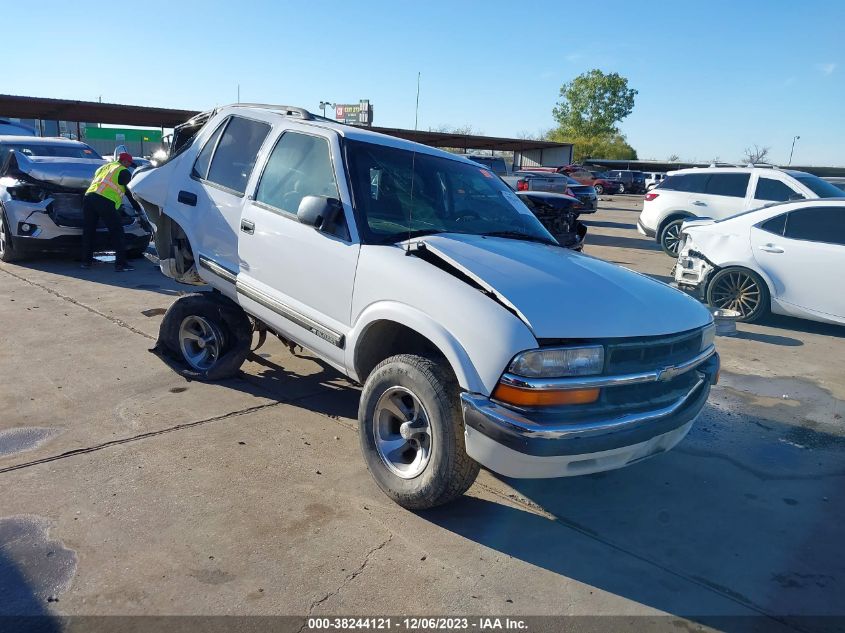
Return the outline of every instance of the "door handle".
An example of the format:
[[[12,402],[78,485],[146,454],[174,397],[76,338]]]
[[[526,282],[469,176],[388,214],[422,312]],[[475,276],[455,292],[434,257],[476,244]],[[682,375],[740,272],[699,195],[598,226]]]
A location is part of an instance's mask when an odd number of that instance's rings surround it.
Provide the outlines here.
[[[196,206],[197,202],[197,195],[194,193],[182,190],[180,190],[178,194],[178,202],[191,206]]]
[[[705,202],[701,201],[693,201],[692,204],[696,206],[707,206]]]
[[[254,234],[255,228],[255,224],[251,221],[244,219],[241,222],[241,231],[251,235]]]
[[[766,252],[773,253],[783,253],[784,249],[771,244],[765,244],[767,245],[760,246],[759,249]]]

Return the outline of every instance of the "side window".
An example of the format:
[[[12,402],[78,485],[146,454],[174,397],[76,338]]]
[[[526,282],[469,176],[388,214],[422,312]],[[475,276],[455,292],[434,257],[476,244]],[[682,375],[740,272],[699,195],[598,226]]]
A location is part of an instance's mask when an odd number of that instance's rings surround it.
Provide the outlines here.
[[[750,175],[746,173],[713,173],[707,182],[704,193],[712,195],[716,195],[743,198],[746,196]]]
[[[760,225],[761,229],[779,236],[783,236],[786,224],[787,214],[784,213],[769,219]]]
[[[685,174],[679,174],[667,177],[660,185],[660,189],[672,190],[691,193],[703,193],[709,174],[694,174],[689,173]]]
[[[192,176],[203,179],[207,177],[212,155],[222,132],[228,122],[226,118],[218,127],[207,141],[198,155],[195,161],[192,171]]]
[[[758,200],[775,201],[787,201],[796,196],[801,196],[796,191],[781,181],[769,178],[760,177],[757,183],[754,198]]]
[[[328,197],[338,199],[339,195],[332,163],[329,142],[324,138],[293,132],[286,132],[280,138],[270,155],[255,196],[256,201],[293,215],[297,213],[301,200],[308,195]],[[348,231],[341,215],[336,227],[328,227],[327,231],[348,240]],[[371,187],[378,187],[378,183],[371,183]]]
[[[270,129],[270,125],[266,123],[233,116],[229,121],[218,143],[212,159],[206,180],[231,190],[240,195],[244,194],[247,182],[254,166],[258,152]]]
[[[789,212],[786,224],[785,237],[793,239],[845,245],[845,207],[812,207]]]

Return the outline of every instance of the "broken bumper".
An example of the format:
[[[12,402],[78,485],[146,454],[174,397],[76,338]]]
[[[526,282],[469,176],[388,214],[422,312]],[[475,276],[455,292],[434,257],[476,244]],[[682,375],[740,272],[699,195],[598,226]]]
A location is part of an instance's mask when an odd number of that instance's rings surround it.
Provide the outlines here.
[[[700,299],[705,299],[707,281],[715,268],[702,258],[687,254],[683,254],[679,256],[673,271],[673,275],[677,288],[694,296]]]
[[[467,454],[490,470],[505,476],[519,478],[546,478],[579,475],[619,468],[653,455],[670,449],[686,435],[707,400],[711,384],[715,384],[719,369],[719,356],[714,352],[693,369],[696,379],[690,390],[678,400],[656,409],[633,412],[622,412],[596,420],[569,422],[554,421],[553,415],[517,411],[477,394],[464,393],[461,398],[465,425]]]

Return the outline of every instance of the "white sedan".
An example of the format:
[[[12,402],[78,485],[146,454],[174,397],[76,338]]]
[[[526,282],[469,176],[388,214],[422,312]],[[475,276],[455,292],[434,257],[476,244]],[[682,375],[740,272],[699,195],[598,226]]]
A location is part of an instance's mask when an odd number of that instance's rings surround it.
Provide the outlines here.
[[[740,312],[740,321],[751,322],[758,320],[769,311],[828,323],[845,324],[845,292],[841,291],[842,275],[845,270],[845,198],[807,200],[777,204],[756,209],[719,221],[704,219],[685,222],[682,227],[682,244],[674,274],[675,280],[681,289],[695,292],[712,306]]]

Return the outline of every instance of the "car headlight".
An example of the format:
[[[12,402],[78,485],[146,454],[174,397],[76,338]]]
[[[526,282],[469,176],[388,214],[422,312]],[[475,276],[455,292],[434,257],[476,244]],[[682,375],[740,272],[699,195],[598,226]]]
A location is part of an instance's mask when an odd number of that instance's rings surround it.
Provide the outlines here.
[[[604,348],[600,344],[592,346],[540,349],[523,352],[515,357],[508,368],[509,373],[528,378],[545,378],[598,375],[603,371],[604,361]]]
[[[37,203],[43,201],[48,195],[47,191],[39,187],[27,184],[19,185],[8,187],[7,191],[13,200],[26,202]]]
[[[709,325],[702,329],[702,336],[700,350],[702,352],[711,346],[715,344],[715,334],[716,328],[714,323],[710,323]]]

